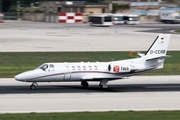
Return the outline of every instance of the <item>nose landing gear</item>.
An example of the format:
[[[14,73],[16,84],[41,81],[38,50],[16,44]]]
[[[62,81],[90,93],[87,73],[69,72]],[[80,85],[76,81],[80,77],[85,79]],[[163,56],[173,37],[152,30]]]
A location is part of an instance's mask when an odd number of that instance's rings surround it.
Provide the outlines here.
[[[39,85],[35,82],[33,82],[30,87],[31,90],[35,90],[37,88],[35,87]]]

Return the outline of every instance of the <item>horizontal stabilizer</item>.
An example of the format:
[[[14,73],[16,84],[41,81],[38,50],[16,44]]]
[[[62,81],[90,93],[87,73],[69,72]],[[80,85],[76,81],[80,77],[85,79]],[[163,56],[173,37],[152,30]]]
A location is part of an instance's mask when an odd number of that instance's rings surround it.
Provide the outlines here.
[[[146,54],[138,53],[136,54],[140,57],[146,56],[144,55]]]
[[[162,56],[149,59],[146,59],[146,61],[154,60],[161,59],[159,60],[165,59],[170,57],[172,56],[167,56],[169,55],[165,56]]]

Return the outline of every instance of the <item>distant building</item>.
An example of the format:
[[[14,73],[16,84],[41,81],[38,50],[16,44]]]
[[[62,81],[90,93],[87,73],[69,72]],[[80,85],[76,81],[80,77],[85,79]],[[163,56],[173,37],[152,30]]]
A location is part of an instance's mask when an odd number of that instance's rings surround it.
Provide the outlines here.
[[[39,4],[39,8],[42,10],[46,10],[52,12],[61,12],[68,13],[66,12],[79,13],[91,12],[98,13],[108,13],[109,11],[109,4],[107,3],[91,3],[84,1],[68,1],[70,2],[62,1],[40,1]]]
[[[2,1],[0,0],[0,13],[3,12],[2,8],[3,10],[2,5]]]

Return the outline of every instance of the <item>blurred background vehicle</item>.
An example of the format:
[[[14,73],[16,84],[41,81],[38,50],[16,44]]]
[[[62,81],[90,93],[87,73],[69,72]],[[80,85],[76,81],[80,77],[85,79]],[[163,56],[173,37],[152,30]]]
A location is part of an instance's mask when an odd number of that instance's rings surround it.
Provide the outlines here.
[[[161,22],[168,23],[180,23],[180,16],[178,12],[174,11],[161,11],[160,14],[160,18]]]
[[[89,17],[89,24],[92,26],[109,26],[113,25],[113,15],[112,14],[108,14],[104,13],[105,14],[97,14],[90,16]]]
[[[138,15],[128,14],[114,14],[113,22],[116,24],[139,24],[138,16],[139,17]]]

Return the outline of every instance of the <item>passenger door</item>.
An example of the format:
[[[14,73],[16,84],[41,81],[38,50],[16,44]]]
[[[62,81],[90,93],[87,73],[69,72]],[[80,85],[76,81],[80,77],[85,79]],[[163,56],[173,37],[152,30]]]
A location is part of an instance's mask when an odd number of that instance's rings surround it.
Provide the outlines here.
[[[70,80],[71,78],[71,74],[69,65],[64,65],[64,80]]]

